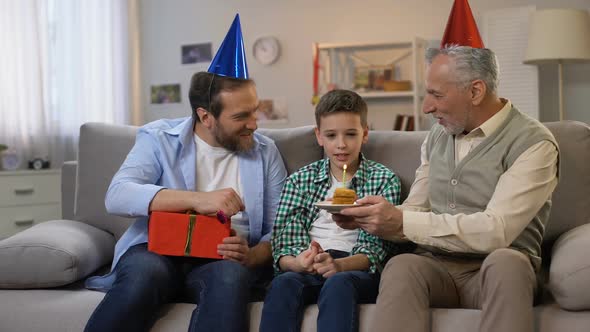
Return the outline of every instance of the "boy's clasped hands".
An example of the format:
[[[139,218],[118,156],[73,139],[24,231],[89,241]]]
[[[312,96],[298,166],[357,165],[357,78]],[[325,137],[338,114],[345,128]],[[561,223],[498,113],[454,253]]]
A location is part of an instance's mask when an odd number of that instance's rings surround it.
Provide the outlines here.
[[[297,272],[322,275],[324,278],[328,278],[338,272],[343,271],[337,259],[333,259],[331,255],[323,250],[319,243],[312,241],[309,248],[299,254],[295,259],[296,264],[299,269]]]

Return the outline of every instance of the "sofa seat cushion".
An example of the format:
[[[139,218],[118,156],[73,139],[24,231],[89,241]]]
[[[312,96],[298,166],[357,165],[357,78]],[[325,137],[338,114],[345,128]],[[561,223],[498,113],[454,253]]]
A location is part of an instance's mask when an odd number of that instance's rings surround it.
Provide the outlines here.
[[[590,310],[590,266],[590,228],[590,224],[586,224],[575,228],[561,235],[553,246],[549,280],[549,287],[557,303],[563,308],[569,310]]]
[[[68,284],[85,277],[111,260],[115,243],[113,235],[94,227],[80,222],[65,220],[55,220],[39,224],[4,240],[0,241],[0,288],[13,288],[17,289],[54,287]]]

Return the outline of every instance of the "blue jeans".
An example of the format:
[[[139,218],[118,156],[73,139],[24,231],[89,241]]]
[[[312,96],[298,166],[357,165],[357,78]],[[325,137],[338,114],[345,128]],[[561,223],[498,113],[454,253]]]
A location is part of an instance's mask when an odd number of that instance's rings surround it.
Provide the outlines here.
[[[262,283],[264,272],[257,270],[251,270],[233,261],[163,256],[147,251],[147,244],[132,246],[123,256],[116,266],[116,280],[88,321],[85,331],[148,331],[156,320],[158,311],[163,304],[179,301],[198,304],[197,308],[193,311],[188,331],[246,331],[248,322],[247,317],[247,304],[250,298],[252,288]]]
[[[319,309],[317,324],[317,332],[340,331],[358,331],[359,327],[358,316],[358,304],[375,302],[378,291],[379,279],[378,275],[362,271],[344,271],[336,274],[327,279],[321,276],[294,272],[286,272],[275,277],[266,297],[262,313],[260,332],[289,331],[300,332],[305,306],[317,302]]]

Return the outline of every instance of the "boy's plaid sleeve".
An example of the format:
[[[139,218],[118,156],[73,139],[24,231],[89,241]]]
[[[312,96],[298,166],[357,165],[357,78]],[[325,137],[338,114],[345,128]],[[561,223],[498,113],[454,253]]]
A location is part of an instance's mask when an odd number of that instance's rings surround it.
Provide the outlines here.
[[[305,228],[303,223],[307,216],[307,210],[304,193],[299,189],[293,176],[290,176],[285,182],[282,192],[273,228],[271,241],[274,267],[276,273],[280,272],[278,261],[283,256],[297,256],[309,246],[309,236]]]

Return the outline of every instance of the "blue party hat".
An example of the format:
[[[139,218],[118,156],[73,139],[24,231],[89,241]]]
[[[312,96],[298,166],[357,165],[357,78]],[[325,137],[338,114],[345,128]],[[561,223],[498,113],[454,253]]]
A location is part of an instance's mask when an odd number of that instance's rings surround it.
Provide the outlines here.
[[[249,78],[246,60],[246,56],[240,22],[239,14],[236,14],[233,22],[226,36],[213,59],[207,72],[223,76],[241,79],[247,79]]]

